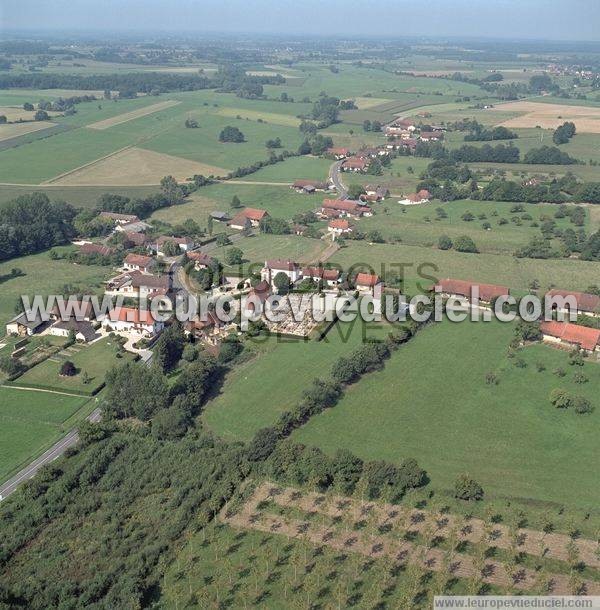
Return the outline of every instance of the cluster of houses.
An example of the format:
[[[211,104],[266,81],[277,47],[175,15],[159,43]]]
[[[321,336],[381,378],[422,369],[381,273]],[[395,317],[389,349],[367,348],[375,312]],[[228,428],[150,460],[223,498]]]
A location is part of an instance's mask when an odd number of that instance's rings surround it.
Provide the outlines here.
[[[261,281],[267,283],[270,290],[276,291],[275,278],[280,272],[288,277],[290,285],[296,285],[307,279],[322,283],[324,289],[335,289],[347,280],[338,269],[328,269],[318,266],[307,266],[303,267],[295,261],[286,259],[266,260],[261,271]],[[351,283],[360,294],[369,294],[375,298],[381,298],[384,286],[383,282],[378,275],[366,273],[358,273]]]
[[[390,148],[381,146],[377,147],[363,148],[354,153],[349,149],[345,147],[332,147],[326,150],[327,155],[341,162],[340,169],[344,172],[363,173],[367,172],[370,164],[374,159],[384,157],[390,155]]]
[[[413,119],[407,118],[402,119],[397,119],[388,124],[384,128],[384,132],[388,139],[386,148],[396,150],[403,148],[413,152],[419,142],[441,142],[444,138],[444,128],[440,126],[430,126],[431,130],[423,130]]]
[[[568,348],[578,348],[588,353],[600,352],[600,329],[592,328],[573,323],[552,320],[541,322],[540,327],[543,341]],[[462,280],[448,278],[439,281],[436,285],[430,287],[446,297],[461,297],[469,300],[472,305],[488,305],[498,298],[510,295],[510,291],[508,287],[500,285],[478,283]],[[570,298],[575,300],[576,314],[600,318],[600,296],[581,292],[552,289],[545,296],[549,298],[558,297],[562,299]],[[566,302],[564,307],[555,307],[556,311],[565,315],[570,315],[570,307]]]

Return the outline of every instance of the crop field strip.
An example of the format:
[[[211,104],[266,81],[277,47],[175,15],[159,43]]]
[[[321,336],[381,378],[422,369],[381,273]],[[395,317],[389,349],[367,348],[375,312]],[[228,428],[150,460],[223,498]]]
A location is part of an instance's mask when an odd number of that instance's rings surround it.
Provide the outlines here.
[[[545,533],[521,528],[512,535],[507,526],[488,524],[479,519],[462,520],[452,515],[407,509],[396,505],[365,502],[342,496],[332,497],[291,488],[281,488],[265,483],[257,487],[239,512],[229,511],[226,506],[219,515],[222,521],[236,528],[258,530],[373,558],[390,557],[401,563],[415,564],[432,571],[447,571],[456,578],[475,579],[509,590],[533,591],[541,587],[540,574],[530,568],[519,565],[511,566],[487,556],[479,557],[474,553],[455,551],[461,546],[481,545],[514,551],[539,558],[550,558],[565,562],[565,570],[570,555],[575,554],[584,565],[594,571],[594,579],[582,579],[579,594],[600,595],[598,543],[591,540],[573,540],[565,535]],[[569,574],[553,573],[546,576],[549,593],[566,595],[572,593],[572,583]],[[271,503],[280,508],[291,511],[291,515],[282,515],[267,511]],[[356,531],[359,523],[371,525],[369,532]],[[438,548],[440,541],[451,541],[451,549]],[[422,538],[422,544],[411,542],[418,537]]]
[[[165,101],[124,113],[104,120],[92,123],[87,125],[87,128],[92,129],[104,130],[154,113],[180,104],[181,102],[177,100],[169,100]]]

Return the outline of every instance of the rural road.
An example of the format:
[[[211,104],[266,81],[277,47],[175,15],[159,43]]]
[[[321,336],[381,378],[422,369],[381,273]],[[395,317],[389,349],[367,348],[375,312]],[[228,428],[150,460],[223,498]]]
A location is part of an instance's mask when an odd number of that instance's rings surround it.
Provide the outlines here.
[[[63,455],[67,449],[73,446],[78,442],[79,438],[77,429],[72,429],[69,433],[57,442],[53,446],[6,482],[0,486],[0,501],[5,499],[15,491],[19,485],[35,476],[40,469]],[[86,419],[91,422],[98,422],[101,418],[101,409],[96,407]]]
[[[348,193],[344,185],[341,180],[341,166],[343,161],[337,161],[331,165],[329,173],[329,177],[334,186],[338,192],[339,198],[343,199],[347,198]]]

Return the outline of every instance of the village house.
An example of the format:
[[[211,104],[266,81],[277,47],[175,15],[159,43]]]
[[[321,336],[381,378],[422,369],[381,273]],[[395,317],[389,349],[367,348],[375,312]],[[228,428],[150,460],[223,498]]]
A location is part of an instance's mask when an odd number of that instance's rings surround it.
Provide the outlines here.
[[[479,304],[479,302],[490,303],[497,298],[510,295],[509,287],[498,285],[477,283],[473,282],[447,278],[439,281],[432,289],[440,293],[445,297],[463,297],[469,299],[472,304]],[[478,289],[479,298],[476,303],[473,293],[474,288]]]
[[[351,157],[344,160],[341,165],[341,170],[345,172],[358,172],[362,173],[366,171],[370,162],[367,158],[359,157]]]
[[[6,325],[6,335],[30,336],[42,330],[47,324],[47,322],[43,320],[40,312],[37,310],[34,317],[30,311],[29,316],[24,312],[11,319]],[[32,318],[31,321],[28,317]]]
[[[150,239],[148,236],[141,232],[137,233],[136,232],[126,231],[128,232],[123,232],[125,243],[131,247],[144,247],[149,243]]]
[[[366,195],[371,196],[377,196],[378,200],[382,200],[389,196],[389,189],[378,185],[367,185],[365,188]]]
[[[196,319],[187,322],[184,327],[186,332],[198,340],[202,340],[212,344],[216,344],[216,339],[220,336],[222,329],[223,331],[224,323],[211,311],[207,311],[205,320]]]
[[[546,293],[546,298],[551,298],[566,299],[570,297],[575,300],[577,314],[584,314],[596,317],[600,316],[600,296],[582,292],[561,290],[557,289],[553,289]],[[554,309],[564,314],[569,314],[570,308],[568,302],[565,302],[565,307],[560,307],[554,306]]]
[[[600,350],[600,329],[596,329],[565,322],[549,321],[545,321],[540,324],[540,328],[544,341],[551,343],[572,347],[578,347],[587,352],[590,353]]]
[[[314,180],[309,180],[299,179],[294,182],[291,187],[298,192],[306,193],[311,194],[317,191],[325,191],[329,190],[329,184],[326,182]]]
[[[326,154],[333,157],[338,160],[344,159],[348,157],[351,153],[349,149],[345,147],[331,147],[326,150]]]
[[[215,266],[217,262],[214,258],[203,252],[188,252],[187,255],[188,260],[193,261],[196,270],[211,268]]]
[[[151,227],[151,225],[143,221],[139,220],[137,221],[125,224],[118,224],[115,229],[117,232],[128,233],[140,233],[148,231]]]
[[[83,320],[84,321],[78,321],[74,319],[68,320],[61,320],[52,325],[49,329],[49,334],[56,336],[68,338],[71,332],[73,332],[77,341],[84,342],[92,342],[96,337],[96,332],[91,322]]]
[[[332,287],[338,285],[340,280],[340,271],[337,269],[326,269],[322,267],[307,267],[302,269],[302,279],[311,279],[314,281],[322,281],[325,286]]]
[[[437,131],[426,131],[420,133],[420,139],[425,142],[432,141],[439,141],[443,140],[444,136],[443,132]]]
[[[264,266],[261,270],[261,280],[268,282],[271,287],[274,288],[274,278],[280,273],[284,273],[289,279],[290,283],[294,283],[301,278],[301,270],[299,264],[293,261],[289,260],[273,259],[275,260],[266,260]]]
[[[54,305],[49,313],[51,319],[56,321],[60,320],[75,319],[88,322],[94,319],[95,314],[91,299],[71,298],[66,299],[57,297]]]
[[[133,298],[145,298],[150,299],[159,296],[166,296],[171,288],[171,279],[170,275],[157,276],[139,271],[130,271],[115,277],[107,281],[106,286],[106,294],[111,295],[122,295]]]
[[[234,229],[241,230],[247,229],[251,227],[258,227],[263,219],[269,216],[268,212],[264,210],[252,208],[245,208],[234,216],[232,220],[230,221],[229,226]]]
[[[101,324],[107,332],[133,332],[144,335],[148,337],[152,337],[160,333],[164,328],[164,322],[155,319],[150,310],[141,310],[137,308],[121,307],[112,310],[107,314]]]
[[[385,126],[384,131],[386,135],[400,135],[406,132],[411,133],[416,131],[416,126],[414,121],[410,119],[398,119]]]
[[[308,227],[306,225],[298,224],[294,224],[292,227],[292,231],[295,235],[302,236],[304,235]]]
[[[332,219],[328,224],[328,233],[332,235],[334,238],[346,234],[351,233],[353,229],[349,222],[344,219]]]
[[[98,255],[104,257],[109,256],[115,253],[115,249],[101,244],[90,243],[86,243],[79,246],[78,253],[82,255]]]
[[[425,189],[421,189],[418,193],[409,194],[403,199],[399,201],[400,204],[405,205],[418,205],[429,202],[431,197],[431,193]]]
[[[322,204],[321,211],[321,215],[331,218],[346,216],[357,218],[371,216],[372,214],[372,209],[367,205],[360,201],[333,199],[325,199]]]
[[[124,271],[140,271],[143,273],[149,273],[154,267],[156,263],[152,257],[133,253],[129,253],[125,258],[123,264]]]
[[[242,304],[242,308],[245,314],[249,316],[253,315],[255,312],[255,306],[256,302],[261,303],[263,307],[268,298],[272,293],[270,283],[265,280],[261,280],[257,285],[252,288],[243,300]]]
[[[103,211],[99,214],[99,218],[111,220],[116,224],[120,225],[124,225],[135,222],[138,222],[140,219],[135,215],[117,213],[113,212]]]
[[[218,222],[226,223],[227,222],[231,219],[229,215],[225,212],[221,211],[215,211],[211,212],[210,217],[214,220]]]
[[[357,273],[354,284],[359,293],[365,294],[369,294],[376,299],[381,299],[384,283],[378,275],[366,273]]]
[[[152,245],[152,249],[160,256],[164,256],[164,247],[166,243],[172,243],[178,246],[179,250],[183,252],[187,252],[195,247],[195,242],[191,238],[187,237],[161,236]]]

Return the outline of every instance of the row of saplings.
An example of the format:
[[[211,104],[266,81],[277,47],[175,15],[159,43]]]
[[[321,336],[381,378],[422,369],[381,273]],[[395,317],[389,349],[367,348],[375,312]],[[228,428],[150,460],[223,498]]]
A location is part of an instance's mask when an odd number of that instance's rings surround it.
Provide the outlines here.
[[[362,496],[370,499],[383,498],[391,502],[399,501],[408,489],[419,487],[429,482],[427,476],[414,459],[406,459],[399,466],[383,461],[373,461],[364,463],[361,459],[347,451],[338,451],[331,459],[317,448],[309,448],[286,441],[293,431],[306,423],[312,417],[336,405],[342,395],[344,387],[359,380],[362,375],[382,368],[392,352],[411,339],[423,324],[412,321],[402,327],[390,332],[386,340],[369,340],[346,357],[341,357],[332,365],[331,376],[325,379],[317,378],[303,393],[300,401],[294,410],[283,412],[275,426],[260,429],[249,444],[248,457],[254,463],[265,462],[266,474],[287,483],[297,485],[309,485],[322,491],[332,488],[343,494],[353,493],[360,481]],[[461,475],[456,482],[455,497],[467,500],[479,500],[483,498],[483,488],[467,475]]]

